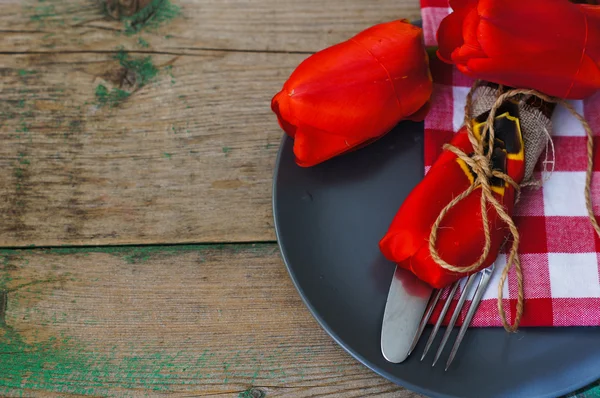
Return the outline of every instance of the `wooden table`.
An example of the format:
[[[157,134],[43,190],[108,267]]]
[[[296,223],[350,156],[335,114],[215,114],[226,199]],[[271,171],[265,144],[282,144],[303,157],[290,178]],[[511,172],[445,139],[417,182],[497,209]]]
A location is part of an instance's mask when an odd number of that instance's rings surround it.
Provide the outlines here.
[[[302,303],[285,270],[276,245],[270,204],[273,167],[282,133],[269,107],[271,99],[297,64],[313,52],[340,41],[373,24],[395,18],[419,19],[418,0],[200,0],[154,1],[151,12],[121,21],[113,19],[93,0],[5,0],[0,3],[0,167],[0,394],[12,396],[152,396],[173,393],[177,396],[272,397],[356,396],[417,397],[381,378],[350,357],[318,326]]]

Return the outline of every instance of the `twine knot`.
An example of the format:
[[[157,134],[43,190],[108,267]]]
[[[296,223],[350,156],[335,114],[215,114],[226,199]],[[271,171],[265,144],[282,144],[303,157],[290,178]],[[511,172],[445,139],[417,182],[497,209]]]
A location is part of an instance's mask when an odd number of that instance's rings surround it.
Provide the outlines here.
[[[477,182],[481,183],[485,178],[487,180],[493,176],[493,171],[490,165],[490,160],[487,156],[475,154],[471,158],[473,161],[471,167],[474,171],[480,181]]]

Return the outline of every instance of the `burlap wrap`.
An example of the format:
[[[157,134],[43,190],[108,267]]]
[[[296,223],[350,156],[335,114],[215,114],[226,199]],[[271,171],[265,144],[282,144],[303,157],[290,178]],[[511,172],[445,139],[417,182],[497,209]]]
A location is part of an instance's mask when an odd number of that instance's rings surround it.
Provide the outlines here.
[[[523,182],[529,182],[532,178],[534,169],[542,153],[547,147],[552,129],[552,121],[547,117],[538,109],[527,104],[525,100],[519,101],[519,111],[520,115],[519,120],[524,142],[525,168],[525,174]],[[480,86],[475,89],[473,99],[473,116],[477,116],[490,110],[493,106],[501,92],[497,89],[486,86]]]

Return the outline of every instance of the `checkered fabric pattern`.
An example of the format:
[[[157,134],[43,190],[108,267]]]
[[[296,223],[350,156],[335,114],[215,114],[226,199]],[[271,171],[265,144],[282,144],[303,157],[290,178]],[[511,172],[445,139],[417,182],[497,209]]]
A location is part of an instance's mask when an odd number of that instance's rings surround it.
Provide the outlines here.
[[[585,129],[561,106],[554,114],[552,133],[556,156],[554,171],[541,189],[524,189],[521,201],[516,208],[514,218],[521,234],[520,255],[524,276],[526,301],[521,326],[600,326],[600,242],[587,217],[584,195],[585,172],[587,165]],[[473,81],[451,66],[434,59],[430,62],[435,85],[431,110],[425,121],[425,172],[427,172],[453,134],[459,130],[463,123],[465,99]],[[597,135],[595,150],[594,173],[592,188],[595,214],[600,217],[600,124],[600,92],[587,100],[570,102],[584,115]],[[496,270],[473,321],[475,327],[501,327],[497,307],[497,298],[500,270],[506,262],[506,253],[501,253],[498,259]],[[426,46],[435,46],[437,29],[442,19],[451,12],[447,0],[420,0]],[[504,293],[504,307],[512,323],[515,313],[517,289],[515,273],[511,272]],[[547,177],[540,160],[535,174],[536,178]],[[467,301],[458,322],[463,319],[469,306]],[[438,317],[435,313],[432,322]]]

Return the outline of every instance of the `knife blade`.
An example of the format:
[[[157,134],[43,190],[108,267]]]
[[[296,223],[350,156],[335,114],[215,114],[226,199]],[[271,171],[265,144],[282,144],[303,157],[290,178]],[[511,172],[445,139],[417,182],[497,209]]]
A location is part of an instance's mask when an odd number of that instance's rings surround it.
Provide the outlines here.
[[[420,280],[413,274],[397,266],[391,282],[382,323],[381,340],[381,351],[386,360],[393,363],[401,363],[408,357],[413,339],[416,334],[421,320],[424,314],[433,291],[433,288]]]

